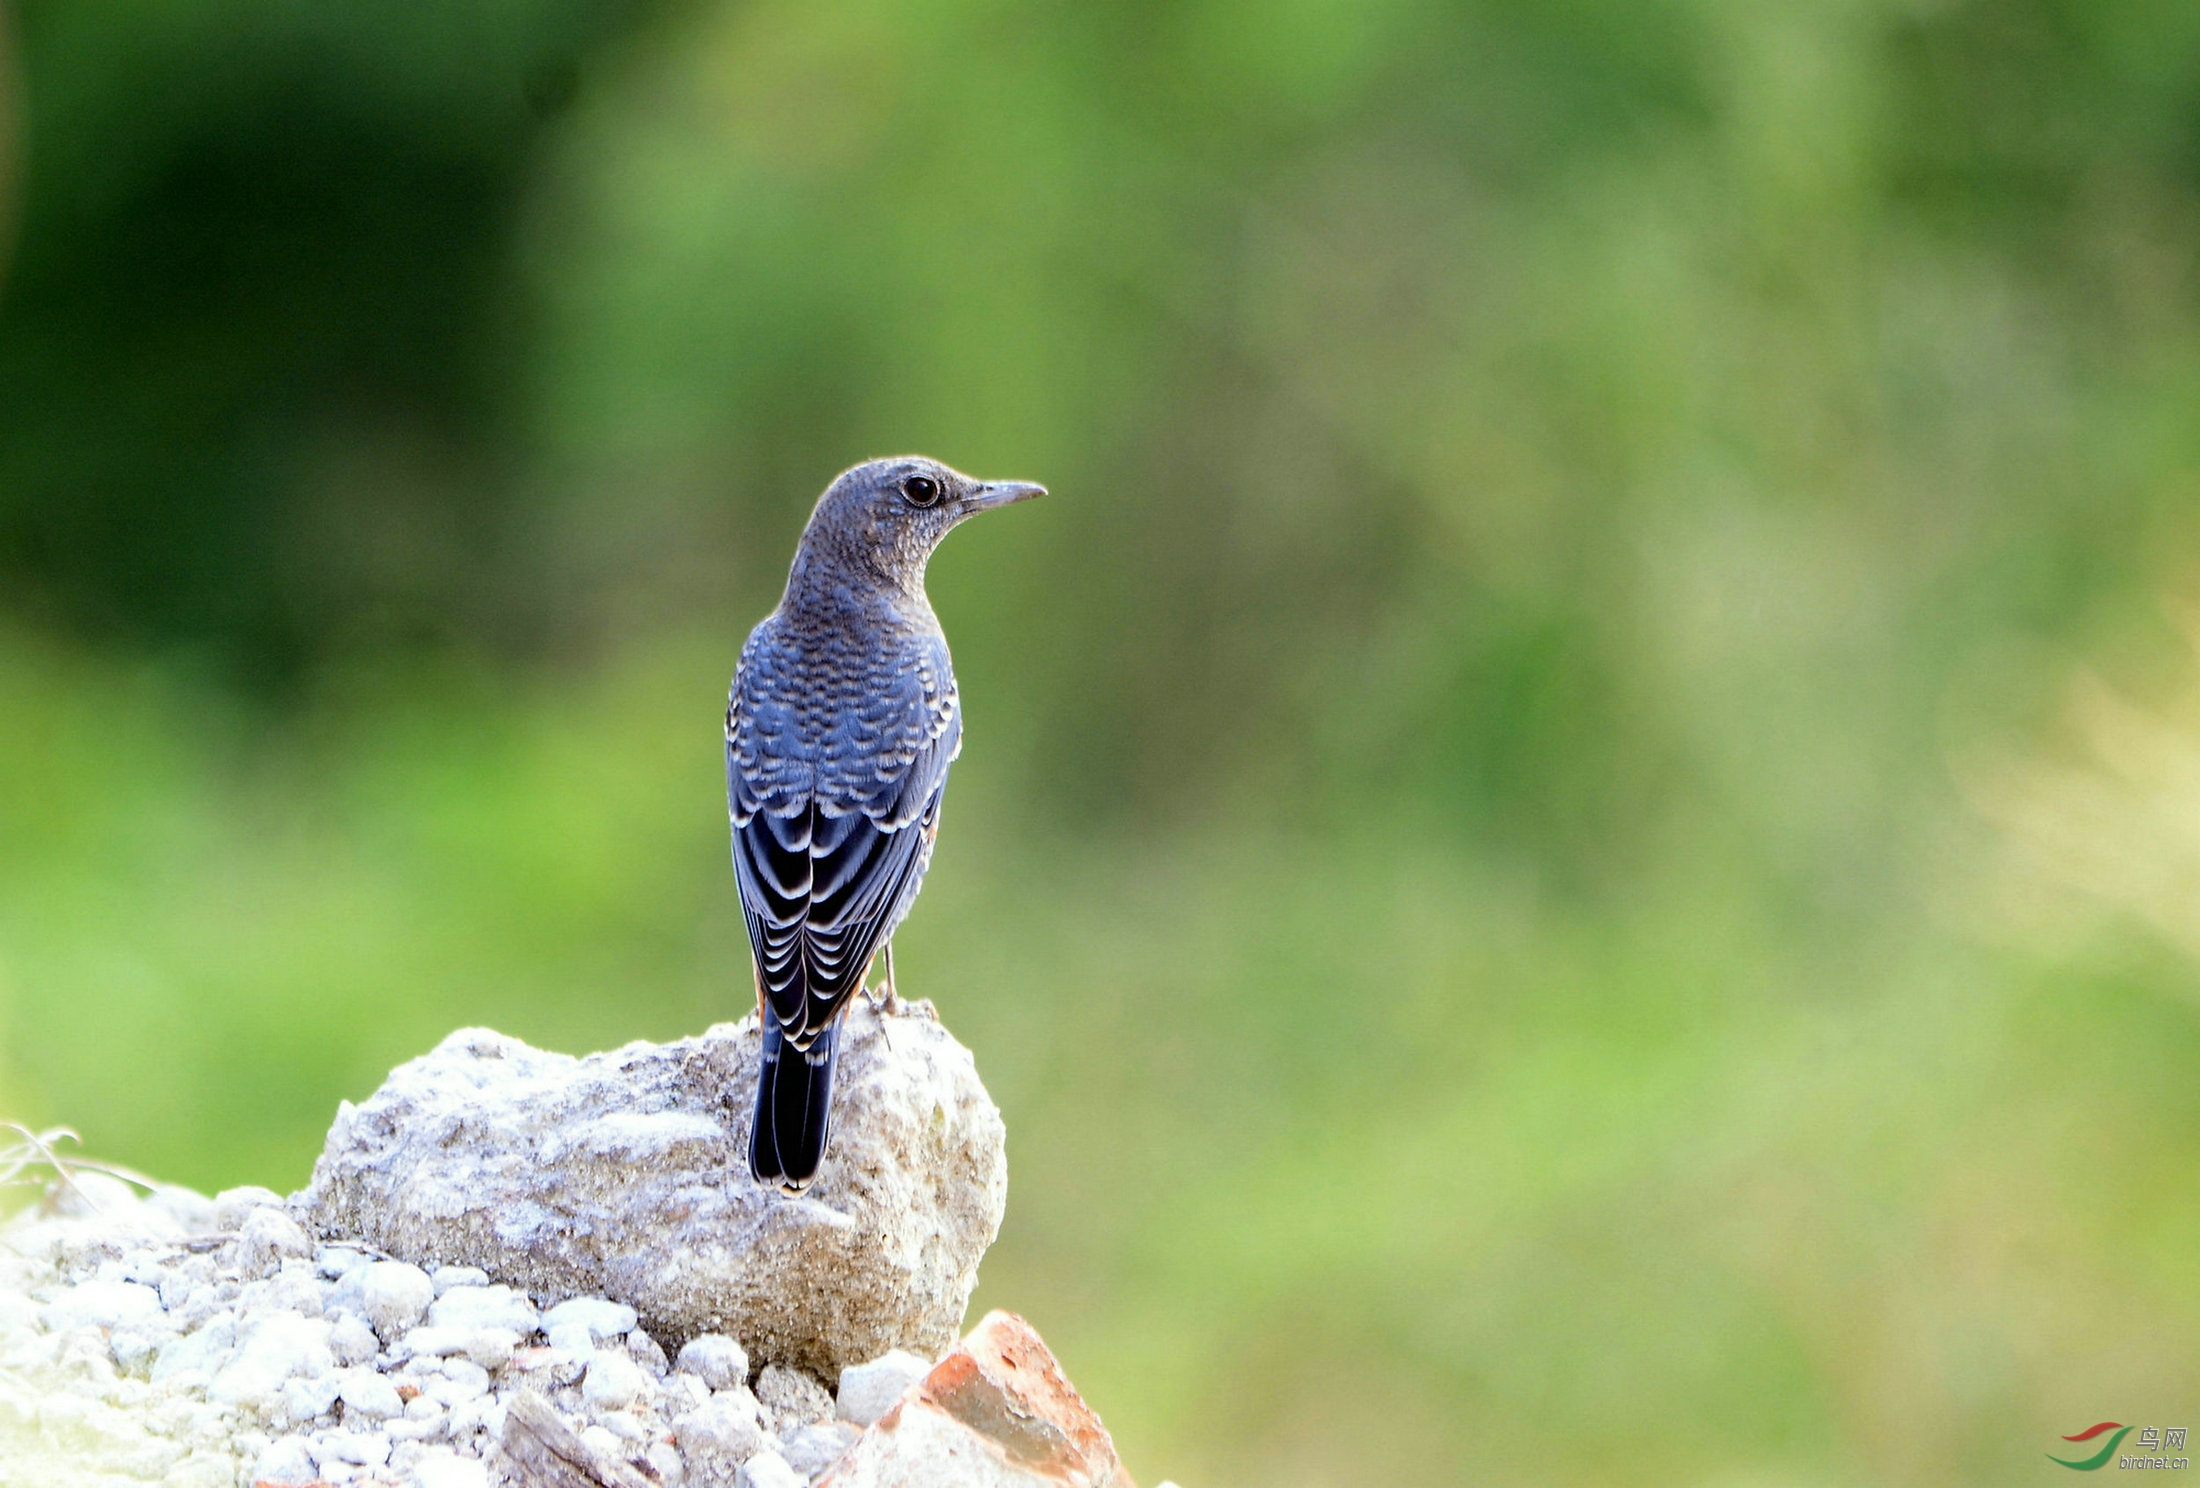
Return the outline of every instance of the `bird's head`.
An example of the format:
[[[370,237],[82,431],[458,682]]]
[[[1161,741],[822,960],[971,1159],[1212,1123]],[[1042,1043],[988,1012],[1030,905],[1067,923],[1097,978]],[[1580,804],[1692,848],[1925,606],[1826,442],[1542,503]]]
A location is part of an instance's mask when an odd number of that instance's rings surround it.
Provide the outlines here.
[[[951,528],[979,512],[1045,494],[1044,487],[1028,482],[983,482],[923,456],[902,456],[869,461],[845,471],[831,483],[816,505],[804,533],[796,567],[821,563],[843,572],[867,574],[912,590],[921,588],[926,561]]]

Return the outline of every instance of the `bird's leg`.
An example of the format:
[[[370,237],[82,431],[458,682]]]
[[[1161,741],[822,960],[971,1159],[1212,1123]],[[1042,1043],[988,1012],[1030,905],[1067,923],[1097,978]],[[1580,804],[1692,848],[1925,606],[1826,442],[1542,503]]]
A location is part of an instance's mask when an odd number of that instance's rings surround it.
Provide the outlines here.
[[[866,966],[864,980],[859,982],[858,993],[872,1010],[883,1015],[891,1007],[891,962],[890,949],[874,954],[873,962]],[[887,971],[887,988],[883,995],[875,994],[868,984],[871,971],[875,968],[882,953],[886,957]]]
[[[882,949],[885,969],[885,1009],[888,1013],[898,1015],[902,1010],[895,983],[894,963],[891,938]]]

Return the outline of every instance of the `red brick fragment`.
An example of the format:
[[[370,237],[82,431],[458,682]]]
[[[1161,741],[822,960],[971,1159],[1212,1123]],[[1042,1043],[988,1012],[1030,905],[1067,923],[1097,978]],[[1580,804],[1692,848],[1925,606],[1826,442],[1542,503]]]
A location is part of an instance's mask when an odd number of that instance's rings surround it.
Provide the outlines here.
[[[917,1488],[934,1483],[1006,1488],[1135,1488],[1100,1420],[1082,1400],[1036,1332],[1015,1314],[995,1310],[855,1443],[818,1488]]]

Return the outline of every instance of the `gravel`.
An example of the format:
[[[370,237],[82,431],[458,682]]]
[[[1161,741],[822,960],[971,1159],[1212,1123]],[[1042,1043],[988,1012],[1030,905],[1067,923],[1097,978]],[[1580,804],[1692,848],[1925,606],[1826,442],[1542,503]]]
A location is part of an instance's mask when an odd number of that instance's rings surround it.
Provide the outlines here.
[[[145,1200],[116,1180],[78,1173],[74,1186],[0,1228],[0,1486],[22,1488],[139,1482],[198,1488],[324,1483],[343,1488],[491,1488],[507,1408],[521,1389],[538,1390],[589,1447],[670,1488],[806,1488],[830,1469],[859,1434],[849,1420],[875,1416],[927,1363],[903,1351],[846,1372],[855,1390],[843,1407],[821,1381],[777,1363],[753,1377],[742,1341],[720,1333],[689,1338],[671,1365],[630,1304],[596,1296],[566,1297],[550,1307],[470,1266],[394,1261],[356,1243],[316,1243],[278,1195],[264,1189],[229,1190],[214,1200],[168,1188]]]

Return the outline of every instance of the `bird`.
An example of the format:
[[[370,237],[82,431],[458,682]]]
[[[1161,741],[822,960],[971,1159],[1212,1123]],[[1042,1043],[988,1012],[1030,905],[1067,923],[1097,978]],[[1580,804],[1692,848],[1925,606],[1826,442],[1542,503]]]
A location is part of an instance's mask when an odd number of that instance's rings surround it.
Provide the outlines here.
[[[749,1146],[750,1173],[758,1184],[799,1195],[816,1179],[829,1138],[834,1070],[841,1022],[877,954],[884,953],[884,1006],[896,1006],[890,941],[915,901],[932,857],[947,776],[963,742],[961,708],[947,641],[925,592],[926,563],[945,534],[973,515],[1046,494],[1034,482],[977,480],[933,459],[907,456],[867,461],[838,475],[819,498],[801,536],[781,600],[748,636],[739,657],[724,721],[733,864],[751,952],[763,1045]]]

